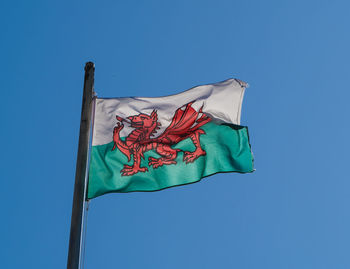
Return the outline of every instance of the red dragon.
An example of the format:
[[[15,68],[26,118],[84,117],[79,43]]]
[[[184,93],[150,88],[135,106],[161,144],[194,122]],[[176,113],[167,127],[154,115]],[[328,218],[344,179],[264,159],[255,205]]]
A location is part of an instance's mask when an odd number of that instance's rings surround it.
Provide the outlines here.
[[[205,134],[205,131],[199,128],[211,120],[209,117],[202,112],[203,105],[198,112],[192,107],[193,101],[177,109],[170,124],[160,136],[152,138],[155,135],[161,124],[158,120],[158,115],[156,109],[149,115],[141,113],[137,115],[131,116],[126,119],[116,116],[117,120],[119,121],[113,131],[113,137],[114,145],[112,151],[117,148],[127,157],[129,162],[133,155],[133,166],[125,165],[121,172],[122,176],[130,176],[139,172],[144,172],[148,171],[148,167],[141,167],[141,158],[144,158],[144,153],[153,149],[162,157],[158,158],[148,157],[148,165],[153,167],[154,169],[164,165],[176,164],[177,153],[183,150],[171,148],[172,146],[185,139],[190,138],[195,146],[194,152],[184,151],[183,159],[187,164],[195,161],[199,157],[207,153],[201,147],[199,138],[201,134]],[[121,140],[120,136],[120,132],[124,127],[123,122],[129,123],[131,128],[136,128],[126,137],[125,141]]]

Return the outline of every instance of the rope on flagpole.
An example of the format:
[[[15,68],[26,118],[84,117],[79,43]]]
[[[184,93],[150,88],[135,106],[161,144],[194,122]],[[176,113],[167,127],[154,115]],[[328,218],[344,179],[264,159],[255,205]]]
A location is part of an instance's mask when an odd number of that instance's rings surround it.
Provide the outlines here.
[[[91,101],[92,103],[92,110],[90,136],[91,137],[89,145],[87,163],[87,167],[84,190],[85,188],[84,201],[85,201],[83,206],[84,208],[83,214],[84,214],[83,228],[82,235],[82,244],[81,257],[79,262],[80,266],[80,269],[84,269],[85,268],[86,246],[87,228],[88,218],[88,213],[90,202],[91,201],[87,198],[88,186],[88,182],[90,165],[91,155],[91,151],[93,140],[93,135],[95,119],[95,112],[97,95],[95,91],[93,89],[93,96]]]
[[[81,269],[84,269],[85,267],[85,260],[86,254],[85,256],[86,250],[86,240],[87,232],[88,214],[90,201],[88,199],[85,203],[85,207],[84,222],[83,232],[82,241],[83,239],[82,255],[80,265],[81,263]]]
[[[86,246],[87,228],[88,218],[88,213],[90,202],[91,201],[87,198],[88,186],[88,182],[90,165],[91,155],[91,151],[93,140],[93,135],[95,119],[95,114],[96,102],[97,96],[95,91],[93,89],[93,96],[91,101],[92,103],[92,110],[90,136],[91,137],[89,145],[87,163],[87,167],[84,190],[85,188],[84,201],[84,213],[83,211],[84,217],[83,225],[82,238],[82,250],[80,263],[79,263],[81,268],[79,269],[83,269],[85,268]]]

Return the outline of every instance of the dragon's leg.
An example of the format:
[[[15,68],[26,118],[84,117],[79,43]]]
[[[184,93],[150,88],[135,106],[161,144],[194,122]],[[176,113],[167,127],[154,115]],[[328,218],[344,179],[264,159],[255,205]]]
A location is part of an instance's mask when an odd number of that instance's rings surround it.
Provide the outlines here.
[[[206,155],[206,153],[201,147],[199,138],[201,134],[205,134],[205,132],[201,129],[199,129],[195,131],[189,136],[193,142],[195,147],[195,151],[191,152],[185,151],[183,160],[187,163],[193,162],[194,161],[199,157],[205,155]]]
[[[140,167],[141,161],[141,154],[140,150],[133,150],[133,162],[134,160],[133,166],[125,165],[124,164],[124,168],[121,170],[122,176],[130,176],[135,174],[139,172],[145,172],[149,170],[145,167]]]
[[[163,157],[159,158],[148,157],[149,162],[149,166],[153,166],[153,168],[158,168],[159,166],[166,165],[175,164],[177,163],[175,160],[177,156],[177,152],[180,151],[176,149],[172,149],[169,145],[159,144],[158,143],[156,150],[157,153]]]

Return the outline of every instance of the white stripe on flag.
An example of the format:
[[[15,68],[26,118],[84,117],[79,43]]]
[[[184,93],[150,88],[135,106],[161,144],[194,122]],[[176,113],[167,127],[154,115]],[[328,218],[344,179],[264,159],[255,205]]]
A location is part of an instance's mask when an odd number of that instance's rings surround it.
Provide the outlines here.
[[[190,102],[195,101],[192,107],[198,111],[203,104],[203,111],[214,120],[240,125],[241,108],[244,92],[247,84],[236,79],[229,79],[219,83],[198,86],[178,94],[169,96],[152,98],[134,97],[103,99],[98,98],[96,102],[94,126],[93,139],[93,146],[106,144],[112,142],[113,130],[117,123],[116,115],[125,118],[142,113],[149,114],[155,109],[158,113],[158,120],[161,124],[161,128],[155,136],[161,134],[170,123],[175,112],[178,108]],[[122,137],[126,136],[134,129],[129,127],[126,122],[124,128],[119,135]]]

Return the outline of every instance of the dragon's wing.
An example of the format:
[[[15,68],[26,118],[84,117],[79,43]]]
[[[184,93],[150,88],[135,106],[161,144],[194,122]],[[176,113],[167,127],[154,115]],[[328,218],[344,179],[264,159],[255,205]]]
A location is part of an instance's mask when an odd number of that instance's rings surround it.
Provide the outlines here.
[[[171,123],[161,135],[156,139],[164,143],[167,141],[171,143],[177,143],[182,138],[186,136],[206,123],[211,120],[206,115],[202,114],[202,108],[197,112],[191,105],[195,102],[193,101],[177,109],[174,115]],[[202,115],[199,117],[200,113]]]

